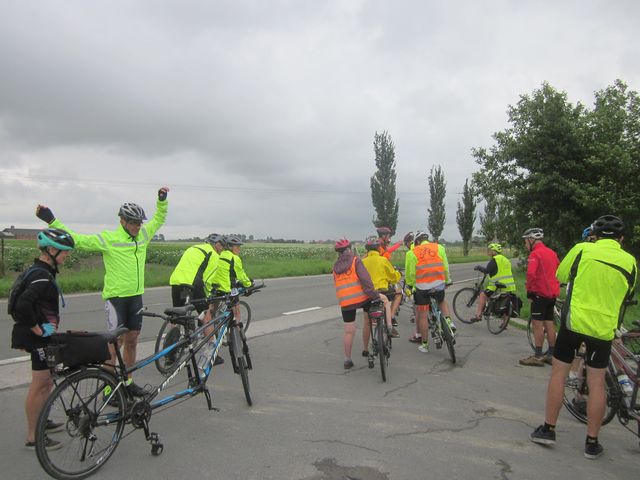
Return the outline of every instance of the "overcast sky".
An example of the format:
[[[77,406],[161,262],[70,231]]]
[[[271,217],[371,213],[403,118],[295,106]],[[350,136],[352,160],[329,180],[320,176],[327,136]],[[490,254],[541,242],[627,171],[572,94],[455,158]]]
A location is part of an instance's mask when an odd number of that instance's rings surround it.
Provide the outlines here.
[[[593,93],[621,78],[634,90],[640,90],[640,37],[637,33],[640,5],[638,1],[476,1],[236,0],[62,1],[0,0],[0,228],[41,226],[33,213],[37,202],[50,206],[58,218],[79,232],[90,233],[117,226],[117,210],[124,201],[138,202],[152,215],[158,186],[169,185],[169,216],[161,232],[171,239],[215,232],[304,239],[363,238],[373,232],[369,180],[375,169],[373,143],[375,132],[388,131],[395,145],[399,212],[398,238],[409,230],[426,229],[429,169],[441,164],[447,183],[447,223],[443,237],[458,239],[454,213],[466,178],[477,168],[470,149],[492,145],[492,134],[507,127],[506,108],[545,82],[569,94],[569,101],[593,104]]]

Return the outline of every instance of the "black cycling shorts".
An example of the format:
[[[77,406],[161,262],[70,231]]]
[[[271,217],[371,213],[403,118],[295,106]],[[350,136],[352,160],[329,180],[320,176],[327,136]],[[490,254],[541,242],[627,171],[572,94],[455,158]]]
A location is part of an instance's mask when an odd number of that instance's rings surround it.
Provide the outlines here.
[[[363,304],[351,309],[347,310],[342,310],[343,323],[353,323],[356,319],[356,313],[359,308],[362,308],[365,312],[369,311],[371,304],[371,299]]]
[[[414,305],[430,305],[430,298],[434,298],[438,303],[444,302],[445,294],[445,290],[432,291],[434,290],[422,290],[416,289],[414,292]]]
[[[105,308],[108,330],[114,330],[120,326],[123,326],[133,331],[140,331],[142,326],[142,315],[138,313],[143,307],[142,296],[138,295],[128,297],[116,297],[105,300]]]
[[[553,356],[560,361],[569,364],[573,361],[577,353],[580,349],[583,343],[586,347],[585,356],[585,362],[589,367],[602,369],[607,367],[611,351],[611,341],[597,339],[589,336],[568,330],[565,326],[561,326],[557,336],[554,352]]]
[[[546,298],[535,295],[530,297],[532,299],[530,311],[531,311],[531,319],[539,321],[553,321],[554,317],[554,308],[556,300],[555,298]]]
[[[30,353],[31,357],[32,371],[41,371],[49,369],[46,359],[44,348],[34,348]]]
[[[384,294],[390,302],[394,302],[393,301],[395,298],[397,293],[396,293],[395,289],[389,289],[387,290],[378,290],[378,292]]]

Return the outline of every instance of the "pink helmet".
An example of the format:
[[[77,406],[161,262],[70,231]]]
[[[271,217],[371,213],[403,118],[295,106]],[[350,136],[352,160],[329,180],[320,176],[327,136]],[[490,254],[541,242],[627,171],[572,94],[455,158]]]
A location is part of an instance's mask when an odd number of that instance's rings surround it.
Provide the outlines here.
[[[383,226],[376,228],[376,232],[377,232],[379,236],[387,235],[391,236],[392,235],[392,231],[389,227]]]
[[[345,238],[339,240],[335,243],[334,248],[337,251],[342,251],[350,247],[351,244],[349,240]]]

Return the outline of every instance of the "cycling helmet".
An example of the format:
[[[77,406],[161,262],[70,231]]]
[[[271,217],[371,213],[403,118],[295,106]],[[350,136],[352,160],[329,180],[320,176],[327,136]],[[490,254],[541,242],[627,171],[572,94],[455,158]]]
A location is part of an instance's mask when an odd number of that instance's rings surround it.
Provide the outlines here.
[[[496,243],[490,243],[487,248],[490,250],[492,250],[497,253],[501,253],[502,251],[502,247],[500,244]]]
[[[224,240],[225,244],[230,247],[233,246],[238,246],[243,245],[243,243],[239,237],[234,235],[231,235],[224,238]]]
[[[415,245],[419,245],[421,241],[427,240],[429,239],[428,235],[425,231],[419,230],[415,233],[414,239],[414,243]]]
[[[37,238],[37,242],[38,248],[44,250],[45,248],[50,246],[59,250],[71,250],[75,247],[75,242],[69,233],[61,229],[49,228],[38,233]]]
[[[368,251],[372,250],[376,250],[378,249],[380,245],[380,241],[378,237],[376,236],[371,236],[366,239],[365,248]]]
[[[544,237],[544,233],[542,229],[540,228],[529,228],[523,233],[522,238],[531,238],[537,240],[543,239]]]
[[[413,232],[408,232],[404,237],[403,242],[406,247],[409,248],[411,244],[412,244],[414,240],[414,236]]]
[[[582,240],[586,242],[587,238],[593,235],[593,226],[591,225],[589,226],[583,230],[581,237]]]
[[[216,243],[224,243],[224,237],[221,235],[214,233],[212,233],[205,238],[205,242],[210,244],[213,245]]]
[[[338,252],[341,252],[345,250],[351,246],[351,245],[350,241],[345,238],[344,238],[337,241],[334,246],[334,250]]]
[[[619,238],[623,235],[624,229],[624,225],[621,219],[612,215],[603,215],[593,222],[592,227],[593,234],[599,237]]]
[[[141,222],[147,219],[143,208],[138,205],[134,203],[124,203],[120,208],[118,215],[123,218],[127,221],[137,221]]]
[[[389,235],[390,236],[392,235],[392,231],[389,227],[383,226],[376,228],[376,232],[377,232],[379,236]]]

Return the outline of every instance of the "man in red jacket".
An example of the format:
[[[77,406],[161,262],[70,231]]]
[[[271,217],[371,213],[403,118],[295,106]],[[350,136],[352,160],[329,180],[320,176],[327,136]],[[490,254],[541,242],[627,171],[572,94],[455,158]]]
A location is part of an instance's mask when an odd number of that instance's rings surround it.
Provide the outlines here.
[[[560,262],[555,252],[546,246],[542,240],[544,236],[543,230],[539,228],[530,228],[525,231],[523,235],[526,249],[530,252],[528,262],[526,284],[527,296],[531,304],[531,315],[534,338],[535,354],[518,361],[521,365],[543,367],[545,363],[551,364],[556,337],[556,333],[553,318],[555,302],[560,292],[560,286],[555,274]],[[549,348],[545,355],[542,351],[545,331]]]

